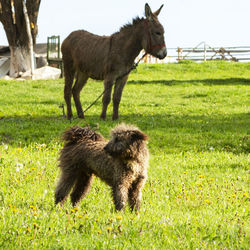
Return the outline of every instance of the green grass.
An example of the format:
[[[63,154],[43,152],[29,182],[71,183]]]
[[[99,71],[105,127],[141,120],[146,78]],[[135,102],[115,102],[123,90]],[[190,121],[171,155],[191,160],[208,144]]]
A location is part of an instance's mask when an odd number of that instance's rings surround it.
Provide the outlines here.
[[[0,249],[180,249],[249,249],[249,186],[250,146],[250,63],[207,62],[199,64],[189,62],[176,64],[140,65],[136,72],[132,73],[124,90],[120,110],[120,122],[133,123],[149,135],[150,165],[148,173],[149,178],[143,191],[142,207],[140,213],[131,213],[128,208],[120,213],[115,212],[109,187],[96,178],[90,192],[74,211],[68,201],[63,208],[54,206],[54,187],[59,174],[57,158],[62,145],[59,137],[67,127],[77,124],[83,126],[90,125],[108,138],[110,129],[118,123],[111,120],[112,105],[109,106],[107,121],[100,121],[101,100],[87,112],[85,120],[73,119],[71,123],[62,117],[62,111],[58,106],[63,103],[63,80],[29,81],[0,81]],[[81,93],[82,107],[86,107],[103,91],[103,83],[90,80]]]

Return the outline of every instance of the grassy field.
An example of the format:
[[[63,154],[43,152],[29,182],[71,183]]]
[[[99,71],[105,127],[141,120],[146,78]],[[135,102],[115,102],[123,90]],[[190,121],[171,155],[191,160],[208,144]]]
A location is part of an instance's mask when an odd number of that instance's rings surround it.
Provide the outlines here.
[[[63,208],[54,206],[54,190],[59,171],[57,167],[58,154],[62,146],[60,136],[67,127],[75,125],[90,125],[108,138],[110,129],[118,123],[111,120],[112,104],[108,110],[107,121],[100,121],[101,100],[87,112],[85,120],[74,119],[70,122],[62,117],[62,111],[58,106],[63,103],[63,80],[27,81],[0,81],[0,249],[194,249],[198,248],[211,249],[250,249],[249,216],[250,117],[250,63],[207,62],[199,64],[187,62],[176,64],[140,65],[136,72],[132,73],[124,90],[120,110],[120,121],[136,125],[149,135],[150,165],[148,173],[149,178],[143,191],[142,207],[140,213],[131,213],[128,208],[120,213],[115,212],[109,188],[96,178],[90,192],[77,209],[72,209],[68,201]],[[103,91],[103,83],[89,80],[81,95],[84,109]]]

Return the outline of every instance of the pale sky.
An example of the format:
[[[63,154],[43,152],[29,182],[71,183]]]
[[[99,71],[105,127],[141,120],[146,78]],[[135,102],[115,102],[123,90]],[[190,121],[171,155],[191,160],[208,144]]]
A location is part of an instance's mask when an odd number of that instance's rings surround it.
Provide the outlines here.
[[[165,29],[165,38],[167,47],[171,48],[180,47],[194,47],[201,42],[204,41],[211,46],[223,47],[230,46],[250,46],[250,0],[149,0],[128,0],[124,1],[114,0],[108,0],[102,1],[94,0],[90,1],[78,0],[41,0],[38,22],[39,31],[37,39],[37,43],[46,43],[47,36],[56,35],[60,35],[62,40],[73,30],[84,29],[99,35],[109,35],[119,30],[121,26],[129,22],[136,16],[140,17],[144,16],[144,6],[147,1],[153,11],[157,10],[161,4],[165,4],[158,18]],[[7,45],[7,41],[2,24],[0,22],[0,45]]]

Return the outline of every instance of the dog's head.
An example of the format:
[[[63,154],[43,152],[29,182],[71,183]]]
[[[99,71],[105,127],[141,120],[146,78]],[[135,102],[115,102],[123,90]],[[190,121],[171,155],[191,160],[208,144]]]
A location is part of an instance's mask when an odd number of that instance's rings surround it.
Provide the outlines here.
[[[131,125],[121,124],[117,126],[111,131],[111,138],[110,140],[105,147],[104,150],[112,156],[115,157],[121,158],[125,160],[133,159],[138,158],[140,154],[147,154],[146,141],[148,140],[148,136],[137,128],[137,127]]]

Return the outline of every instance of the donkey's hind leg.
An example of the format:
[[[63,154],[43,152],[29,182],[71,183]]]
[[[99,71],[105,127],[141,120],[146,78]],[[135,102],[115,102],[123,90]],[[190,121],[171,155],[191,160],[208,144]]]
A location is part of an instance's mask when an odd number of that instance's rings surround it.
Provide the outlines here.
[[[80,100],[80,93],[85,84],[86,84],[88,78],[89,77],[84,74],[78,71],[77,76],[74,86],[72,90],[73,96],[75,103],[77,111],[78,117],[80,118],[84,118],[84,116],[81,103]]]
[[[72,92],[72,86],[74,78],[75,71],[73,67],[73,63],[69,62],[68,63],[65,59],[64,62],[64,70],[65,80],[64,93],[64,97],[67,107],[67,120],[68,118],[70,120],[72,117],[71,100]]]

